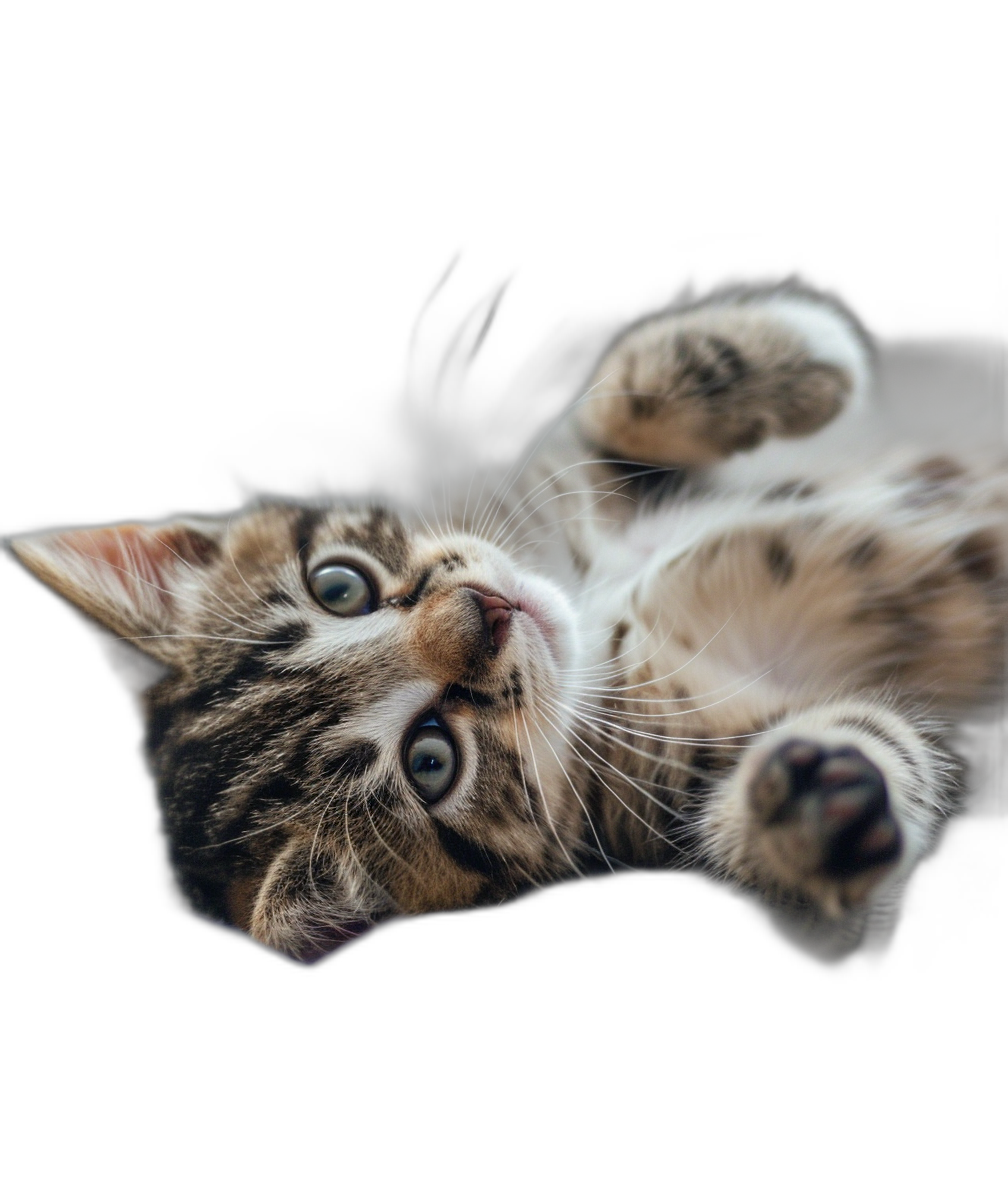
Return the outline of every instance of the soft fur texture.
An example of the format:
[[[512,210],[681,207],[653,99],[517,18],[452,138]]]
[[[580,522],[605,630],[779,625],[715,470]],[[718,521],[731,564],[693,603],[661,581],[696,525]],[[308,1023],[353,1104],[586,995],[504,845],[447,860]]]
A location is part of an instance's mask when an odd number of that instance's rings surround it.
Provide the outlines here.
[[[868,393],[872,350],[859,324],[839,303],[795,284],[733,289],[642,319],[611,344],[571,412],[484,495],[418,505],[261,502],[223,521],[190,519],[159,526],[126,525],[21,538],[11,545],[24,565],[86,612],[163,663],[168,673],[148,692],[149,746],[177,877],[197,909],[308,961],[384,916],[502,901],[537,883],[622,866],[695,865],[749,886],[778,904],[849,926],[913,867],[956,802],[961,780],[945,745],[957,718],[1002,679],[1008,596],[1008,482],[1004,468],[974,472],[947,458],[900,459],[838,480],[784,479],[740,491],[718,485],[717,462],[772,437],[810,435]],[[458,770],[444,796],[425,801],[405,767],[411,736],[430,718],[451,742]],[[337,616],[312,594],[311,575],[326,564],[350,565],[366,578],[373,611]]]

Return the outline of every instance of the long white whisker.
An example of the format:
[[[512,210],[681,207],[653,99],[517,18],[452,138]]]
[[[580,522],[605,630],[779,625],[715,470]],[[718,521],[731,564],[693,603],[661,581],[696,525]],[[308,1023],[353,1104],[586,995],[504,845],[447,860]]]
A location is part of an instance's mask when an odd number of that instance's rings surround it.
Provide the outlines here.
[[[521,719],[529,745],[529,755],[533,765],[536,784],[550,828],[558,845],[571,867],[578,876],[583,876],[584,872],[572,856],[560,837],[550,813],[546,796],[539,773],[533,745],[527,722],[523,713],[521,713]]]
[[[609,860],[589,812],[581,796],[578,792],[570,776],[559,757],[555,749],[536,719],[533,717],[533,722],[545,742],[552,752],[584,814],[596,843],[597,848],[610,871],[615,870]],[[559,736],[564,737],[564,735],[556,725],[551,723]]]

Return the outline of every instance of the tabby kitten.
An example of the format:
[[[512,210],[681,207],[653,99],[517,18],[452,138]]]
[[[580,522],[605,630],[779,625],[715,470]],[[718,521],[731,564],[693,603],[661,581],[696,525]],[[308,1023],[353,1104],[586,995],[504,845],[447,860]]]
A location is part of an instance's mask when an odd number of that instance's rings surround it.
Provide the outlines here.
[[[468,489],[460,505],[261,501],[228,518],[64,531],[13,540],[13,552],[31,571],[109,629],[163,663],[167,673],[147,693],[148,745],[177,879],[197,909],[299,959],[311,960],[385,916],[507,900],[528,887],[596,869],[693,865],[750,887],[775,902],[843,923],[859,918],[920,859],[961,790],[945,743],[958,715],[999,684],[1008,607],[1008,483],[1004,470],[983,474],[944,459],[885,466],[835,482],[786,481],[740,490],[718,485],[717,462],[770,438],[813,434],[867,393],[872,349],[857,322],[839,303],[792,283],[730,290],[640,320],[609,346],[583,396],[485,498]]]

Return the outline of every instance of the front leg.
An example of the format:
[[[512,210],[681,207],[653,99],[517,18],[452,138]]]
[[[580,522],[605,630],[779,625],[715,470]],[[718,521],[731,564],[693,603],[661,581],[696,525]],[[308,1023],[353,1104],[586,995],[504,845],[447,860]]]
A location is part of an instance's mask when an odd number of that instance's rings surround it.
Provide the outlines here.
[[[940,821],[950,810],[956,793],[949,760],[914,724],[878,702],[849,700],[798,713],[751,748],[732,775],[714,790],[702,823],[704,848],[713,866],[777,901],[803,903],[836,920],[866,905],[882,882],[904,876],[931,844]]]
[[[737,451],[753,449],[769,436],[799,437],[820,429],[868,388],[871,350],[862,328],[840,304],[794,283],[767,287],[738,288],[717,294],[698,304],[653,315],[628,328],[606,352],[575,412],[581,432],[600,455],[667,467],[697,466],[722,459]]]
[[[866,394],[871,378],[871,346],[855,318],[837,302],[792,282],[724,290],[701,302],[652,315],[629,327],[609,348],[591,377],[588,389],[503,484],[504,496],[496,492],[474,519],[492,535],[497,529],[507,545],[522,548],[554,533],[558,512],[577,570],[588,568],[598,528],[624,525],[633,514],[640,496],[671,470],[683,470],[721,460],[736,451],[752,449],[769,436],[801,436],[817,430]],[[459,519],[465,525],[468,497]]]

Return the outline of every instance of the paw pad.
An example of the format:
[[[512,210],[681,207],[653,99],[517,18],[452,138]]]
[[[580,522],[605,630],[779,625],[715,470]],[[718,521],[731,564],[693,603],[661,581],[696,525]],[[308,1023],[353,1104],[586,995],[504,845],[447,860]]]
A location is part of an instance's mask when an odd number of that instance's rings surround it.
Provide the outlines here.
[[[884,777],[878,767],[853,746],[829,748],[812,741],[797,739],[786,742],[771,755],[753,781],[749,792],[752,809],[776,847],[801,869],[843,880],[897,861],[902,851],[902,834],[892,814]]]

